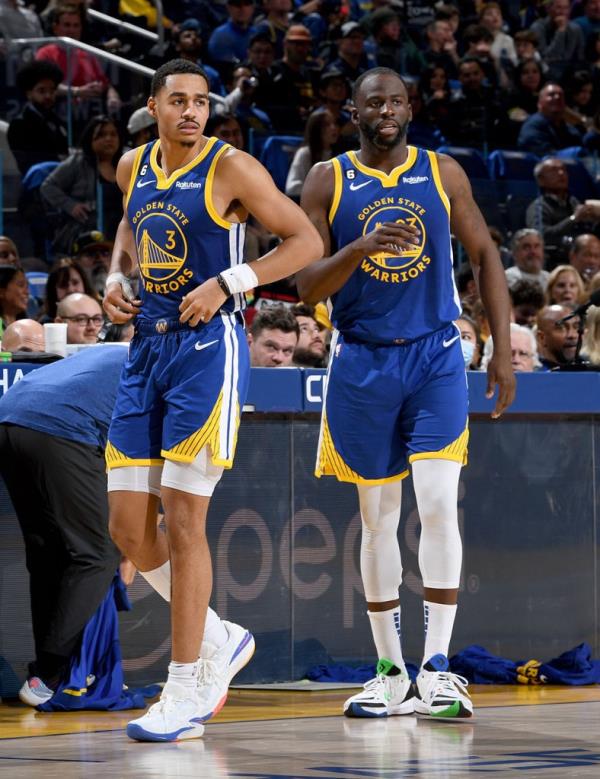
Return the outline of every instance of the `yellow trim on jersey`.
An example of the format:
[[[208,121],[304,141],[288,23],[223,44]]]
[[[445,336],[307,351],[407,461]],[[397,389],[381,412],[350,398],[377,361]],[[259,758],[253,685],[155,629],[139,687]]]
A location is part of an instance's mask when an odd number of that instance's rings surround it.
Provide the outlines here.
[[[142,155],[148,144],[145,144],[137,148],[134,158],[134,161],[131,174],[125,203],[125,207],[127,207],[132,194],[139,170]]]
[[[163,459],[136,459],[130,458],[122,452],[117,449],[108,441],[106,448],[105,457],[107,469],[118,467],[163,465]]]
[[[170,449],[161,451],[161,455],[167,459],[172,461],[189,463],[193,461],[204,446],[208,445],[211,450],[211,459],[213,464],[228,468],[232,467],[234,453],[237,441],[237,431],[239,427],[240,417],[239,403],[236,410],[236,434],[233,444],[231,458],[227,460],[220,459],[216,454],[220,449],[220,427],[223,399],[223,392],[221,391],[208,419],[202,427]]]
[[[217,164],[221,156],[228,150],[232,148],[228,143],[219,149],[212,161],[206,178],[205,195],[205,203],[206,209],[211,219],[218,225],[228,230],[236,223],[228,221],[218,214],[214,205],[212,197],[212,191]]]
[[[446,209],[449,216],[451,212],[451,208],[449,199],[443,187],[440,174],[438,159],[436,153],[428,150],[427,153],[429,157],[433,178],[436,188],[444,206]]]
[[[399,177],[413,166],[417,157],[417,148],[413,146],[407,146],[407,158],[404,163],[393,169],[388,175],[380,170],[368,167],[359,161],[355,151],[348,151],[348,157],[355,167],[366,175],[379,179],[384,187],[398,186]]]
[[[463,465],[467,465],[468,455],[469,430],[467,425],[465,429],[457,439],[444,448],[436,452],[419,453],[413,454],[409,456],[409,462],[411,463],[417,460],[432,459],[438,459],[449,460],[461,463]]]
[[[338,209],[341,198],[342,190],[342,171],[339,159],[333,157],[332,162],[334,174],[334,192],[328,216],[329,224],[332,224]]]
[[[157,178],[156,188],[160,190],[168,189],[175,181],[188,172],[202,161],[208,154],[217,141],[217,137],[212,137],[207,140],[205,145],[197,156],[184,166],[174,171],[167,177],[158,162],[158,152],[160,148],[160,140],[155,141],[150,154],[150,164]]]
[[[66,688],[61,691],[62,693],[77,697],[79,697],[87,693],[88,689],[87,687],[78,689],[70,688]]]
[[[395,476],[378,479],[366,479],[362,477],[347,465],[335,448],[329,429],[326,416],[324,413],[322,435],[315,475],[318,479],[324,475],[335,476],[339,481],[374,486],[402,480],[408,475],[409,471],[407,470]]]

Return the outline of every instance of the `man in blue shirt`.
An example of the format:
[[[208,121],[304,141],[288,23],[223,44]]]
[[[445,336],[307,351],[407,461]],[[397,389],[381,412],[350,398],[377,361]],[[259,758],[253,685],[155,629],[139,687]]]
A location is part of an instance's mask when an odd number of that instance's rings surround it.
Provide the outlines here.
[[[254,0],[228,0],[227,9],[229,16],[229,20],[214,30],[208,42],[208,49],[211,60],[216,63],[234,63],[244,61],[247,57],[250,39],[256,34],[257,30],[252,24],[255,7]]]
[[[30,576],[30,596],[36,660],[30,665],[30,673],[19,694],[23,702],[36,706],[49,700],[68,667],[71,656],[77,647],[86,624],[103,600],[119,563],[119,554],[108,533],[108,512],[104,451],[122,365],[127,355],[126,345],[91,347],[73,356],[30,372],[0,399],[0,472],[12,501],[25,541],[26,563]]]
[[[546,84],[540,92],[538,102],[538,111],[530,116],[524,123],[520,131],[518,139],[518,146],[520,150],[531,152],[541,157],[554,153],[559,149],[581,145],[582,137],[579,131],[573,126],[566,123],[565,118],[565,101],[564,92],[561,86],[554,82]]]

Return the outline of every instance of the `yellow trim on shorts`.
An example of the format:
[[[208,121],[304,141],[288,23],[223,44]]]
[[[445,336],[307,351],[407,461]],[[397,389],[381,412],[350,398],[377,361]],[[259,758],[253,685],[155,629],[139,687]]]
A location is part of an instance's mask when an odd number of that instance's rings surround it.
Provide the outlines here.
[[[88,689],[87,687],[78,689],[71,688],[67,688],[62,690],[61,692],[72,696],[79,697],[87,693]]]
[[[217,163],[223,154],[227,151],[232,148],[228,143],[220,148],[211,162],[207,175],[204,195],[205,205],[207,211],[211,219],[218,225],[228,230],[236,223],[228,221],[219,215],[214,205],[212,197],[212,192]]]
[[[183,167],[175,170],[167,177],[158,162],[158,152],[160,148],[160,139],[154,142],[150,155],[150,164],[152,169],[157,177],[156,188],[160,190],[168,189],[173,183],[188,172],[202,161],[208,154],[218,139],[215,137],[210,137],[198,155]]]
[[[323,428],[318,460],[314,475],[318,478],[324,475],[335,476],[339,481],[374,486],[402,480],[409,474],[408,469],[397,475],[378,479],[366,479],[358,474],[347,465],[335,448],[329,429],[325,413],[323,419]]]
[[[368,167],[360,162],[357,157],[355,151],[351,151],[347,152],[348,157],[354,166],[359,170],[372,178],[376,178],[381,182],[384,187],[397,187],[400,176],[411,168],[414,164],[417,158],[417,148],[409,145],[407,148],[407,157],[404,163],[396,167],[388,175],[380,170]]]
[[[443,459],[458,462],[463,465],[466,465],[468,461],[468,451],[469,431],[467,423],[465,429],[457,439],[444,448],[436,452],[416,453],[409,456],[409,463],[419,460],[430,459]]]
[[[332,224],[338,209],[342,193],[342,174],[341,165],[339,159],[333,157],[332,163],[334,174],[334,191],[332,200],[328,215],[328,220],[330,225]]]
[[[125,207],[127,207],[132,194],[139,170],[141,159],[144,152],[148,144],[145,144],[137,148],[135,155],[125,202]]]
[[[433,178],[436,188],[444,206],[446,209],[449,216],[451,212],[451,208],[449,199],[443,187],[440,174],[438,158],[435,152],[427,150],[427,153],[429,157]]]
[[[157,465],[162,466],[164,461],[160,458],[152,459],[136,459],[128,457],[108,441],[105,452],[105,457],[107,469],[119,467],[138,466],[152,466]]]
[[[223,392],[221,391],[208,419],[202,427],[170,449],[161,451],[161,455],[166,459],[177,462],[190,463],[195,459],[204,446],[209,446],[211,451],[211,460],[214,465],[231,468],[233,463],[233,456],[237,442],[237,431],[239,427],[240,417],[239,404],[237,405],[236,422],[236,433],[232,448],[232,457],[227,460],[221,459],[214,454],[220,450],[220,426],[223,398]]]

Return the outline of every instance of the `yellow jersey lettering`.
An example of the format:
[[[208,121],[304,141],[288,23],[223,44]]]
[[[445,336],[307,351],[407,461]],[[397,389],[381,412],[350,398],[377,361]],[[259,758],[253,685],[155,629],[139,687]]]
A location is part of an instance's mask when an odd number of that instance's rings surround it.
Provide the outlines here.
[[[386,272],[382,272],[381,275],[381,281],[386,282],[390,281],[389,280],[390,274]]]

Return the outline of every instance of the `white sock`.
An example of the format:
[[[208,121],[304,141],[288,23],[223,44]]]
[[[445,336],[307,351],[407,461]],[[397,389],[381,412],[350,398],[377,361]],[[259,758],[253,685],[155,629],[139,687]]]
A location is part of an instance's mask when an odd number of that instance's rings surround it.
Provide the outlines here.
[[[190,690],[195,690],[197,683],[197,663],[179,663],[171,661],[169,665],[167,682],[174,682]]]
[[[401,614],[400,605],[390,610],[378,612],[367,611],[370,622],[373,636],[379,659],[388,659],[402,671],[406,671],[401,648]]]
[[[201,657],[208,657],[217,649],[221,648],[227,642],[229,635],[222,621],[216,612],[209,607],[206,615],[205,628],[203,639],[203,645],[200,654]],[[168,602],[170,602],[171,586],[171,573],[170,562],[168,559],[163,565],[158,568],[146,572],[140,571],[140,573],[155,591]],[[204,642],[207,642],[208,646],[204,648]]]
[[[424,601],[424,607],[425,633],[425,644],[423,664],[427,662],[434,654],[441,654],[447,657],[453,629],[457,606]]]

